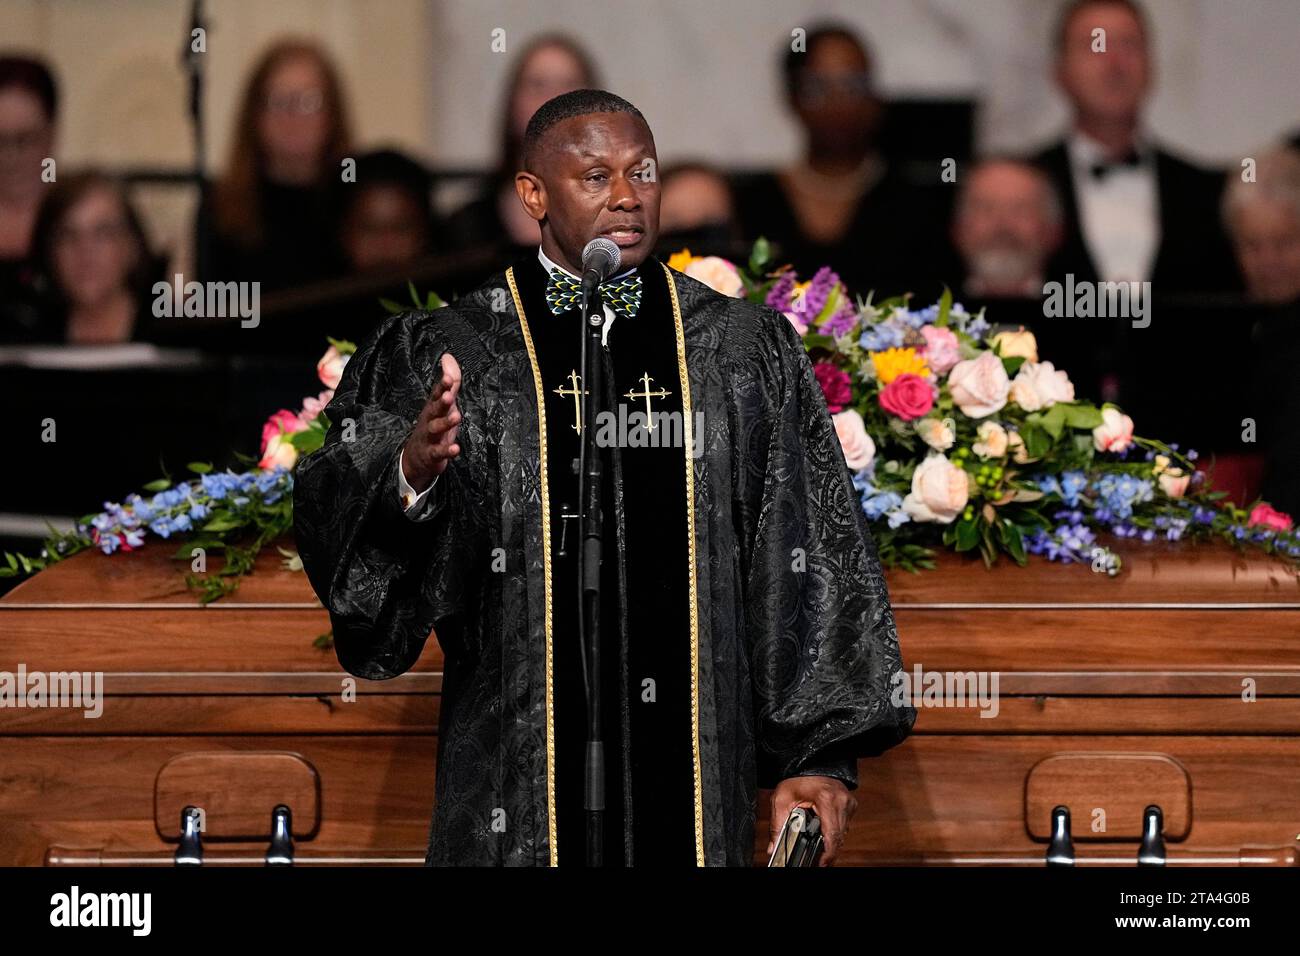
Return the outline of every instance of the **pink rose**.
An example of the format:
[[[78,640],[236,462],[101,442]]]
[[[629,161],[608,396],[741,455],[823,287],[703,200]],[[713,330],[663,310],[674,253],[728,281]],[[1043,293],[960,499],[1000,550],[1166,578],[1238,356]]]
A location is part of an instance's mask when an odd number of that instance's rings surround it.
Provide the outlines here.
[[[1158,474],[1158,483],[1163,492],[1171,498],[1180,498],[1184,496],[1191,479],[1190,475],[1182,473],[1181,469],[1171,469]]]
[[[300,416],[305,423],[309,423],[315,420],[328,404],[334,394],[333,388],[321,392],[318,397],[305,397],[303,403],[303,409]]]
[[[783,313],[793,326],[801,337],[807,333],[808,327],[807,322],[798,314],[792,311],[785,311]]]
[[[1093,429],[1094,446],[1098,451],[1111,452],[1121,452],[1132,444],[1134,426],[1131,418],[1113,407],[1104,407],[1102,411],[1103,423]]]
[[[1276,510],[1266,503],[1259,503],[1251,512],[1248,519],[1248,526],[1260,526],[1278,531],[1290,531],[1293,526],[1293,520],[1288,514]]]
[[[848,466],[851,470],[856,472],[868,467],[874,458],[876,449],[873,441],[866,431],[862,417],[856,410],[848,409],[833,415],[832,419]]]
[[[920,331],[926,342],[921,352],[928,366],[938,377],[947,374],[960,360],[958,338],[949,328],[932,325],[924,325]]]
[[[952,369],[948,382],[953,399],[963,413],[970,418],[985,417],[1005,407],[1010,387],[1010,382],[1001,359],[991,351],[984,351],[975,359],[958,362]]]
[[[326,352],[318,362],[317,367],[318,376],[323,384],[330,389],[337,388],[344,368],[350,356],[341,355],[335,346],[331,345]]]
[[[814,373],[823,391],[829,412],[833,415],[841,411],[852,399],[851,380],[847,372],[827,362],[819,362],[814,365]]]
[[[287,468],[292,467],[297,457],[297,450],[283,439],[283,435],[304,430],[308,426],[299,415],[282,408],[269,418],[263,428],[261,449],[262,455],[258,467],[268,469],[278,464]]]
[[[684,270],[685,274],[702,282],[721,294],[731,297],[742,297],[744,290],[743,281],[736,266],[727,260],[714,256],[705,256],[696,259]]]
[[[928,413],[933,406],[934,400],[933,388],[928,380],[914,373],[901,373],[882,390],[879,396],[880,405],[887,411],[906,421],[917,419]]]

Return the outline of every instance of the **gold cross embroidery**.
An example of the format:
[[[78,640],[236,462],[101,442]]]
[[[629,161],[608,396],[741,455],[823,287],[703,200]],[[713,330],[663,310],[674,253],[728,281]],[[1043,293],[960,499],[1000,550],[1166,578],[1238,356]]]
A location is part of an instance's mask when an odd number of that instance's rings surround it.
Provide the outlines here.
[[[575,408],[575,421],[571,427],[577,432],[581,433],[581,420],[582,416],[580,395],[590,394],[587,389],[578,389],[580,377],[575,370],[571,370],[568,380],[571,384],[571,388],[567,390],[562,387],[557,387],[552,391],[562,396],[573,396]]]
[[[623,395],[631,399],[644,398],[646,406],[647,430],[653,430],[655,426],[651,411],[650,398],[655,397],[665,398],[672,393],[661,388],[653,391],[649,387],[652,378],[646,372],[639,381],[643,382],[643,391],[639,393],[631,390]]]

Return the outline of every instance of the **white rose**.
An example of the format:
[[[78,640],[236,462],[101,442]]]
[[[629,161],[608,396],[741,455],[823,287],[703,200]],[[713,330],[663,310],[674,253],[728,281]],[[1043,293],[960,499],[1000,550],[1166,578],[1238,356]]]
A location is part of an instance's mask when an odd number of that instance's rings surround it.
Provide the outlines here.
[[[972,418],[984,417],[1004,408],[1010,388],[1010,382],[1001,359],[991,351],[983,351],[976,359],[960,361],[950,372],[948,384],[953,399],[963,413]]]
[[[944,455],[935,453],[928,456],[915,470],[912,481],[912,491],[903,499],[903,509],[916,521],[943,523],[951,523],[967,504],[969,493],[967,472],[955,466]]]
[[[706,256],[695,260],[684,270],[685,274],[704,283],[723,295],[739,298],[743,295],[744,284],[736,267],[724,259],[714,256]]]
[[[1005,331],[997,333],[989,340],[991,345],[1001,344],[1000,352],[1003,357],[1024,357],[1027,362],[1034,363],[1038,361],[1038,356],[1036,339],[1032,332],[1027,331],[1022,327],[1015,331]]]
[[[832,419],[848,466],[853,472],[869,467],[874,458],[876,449],[873,441],[866,431],[863,419],[856,410],[848,409],[832,415]]]
[[[979,440],[972,445],[972,450],[982,458],[1001,458],[1006,454],[1009,440],[1006,430],[998,423],[991,421],[986,421],[979,426],[977,433]]]
[[[1011,400],[1027,411],[1036,411],[1059,402],[1073,401],[1075,396],[1073,385],[1064,371],[1055,370],[1052,362],[1026,362],[1021,367],[1012,385],[1010,394]]]
[[[944,451],[952,447],[955,442],[955,435],[954,430],[949,421],[929,417],[918,420],[914,426],[917,433],[928,446],[939,451]]]

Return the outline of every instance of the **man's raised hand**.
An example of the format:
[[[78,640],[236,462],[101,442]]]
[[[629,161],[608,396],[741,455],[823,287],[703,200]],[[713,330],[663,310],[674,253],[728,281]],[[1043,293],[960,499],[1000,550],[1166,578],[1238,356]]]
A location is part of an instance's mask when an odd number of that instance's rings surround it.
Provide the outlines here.
[[[441,363],[442,375],[435,383],[410,435],[405,443],[402,461],[404,476],[413,489],[420,492],[428,488],[461,450],[456,438],[462,415],[457,404],[461,375],[460,365],[450,352],[445,352]]]

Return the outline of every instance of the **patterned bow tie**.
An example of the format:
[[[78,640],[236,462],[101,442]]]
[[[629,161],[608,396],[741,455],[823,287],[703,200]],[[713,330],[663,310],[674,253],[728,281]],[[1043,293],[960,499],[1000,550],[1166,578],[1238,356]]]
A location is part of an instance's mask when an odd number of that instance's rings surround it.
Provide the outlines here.
[[[623,278],[606,281],[599,288],[603,300],[617,316],[634,318],[639,309],[642,292],[642,277],[634,273]],[[546,298],[552,314],[559,315],[579,307],[581,300],[579,280],[558,269],[551,269],[547,283]]]

